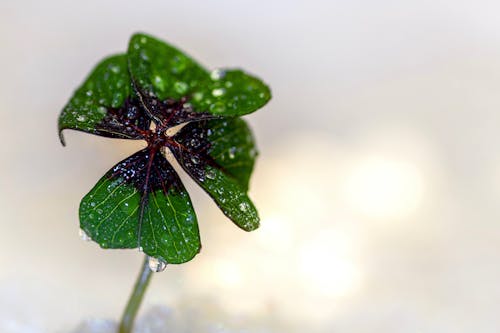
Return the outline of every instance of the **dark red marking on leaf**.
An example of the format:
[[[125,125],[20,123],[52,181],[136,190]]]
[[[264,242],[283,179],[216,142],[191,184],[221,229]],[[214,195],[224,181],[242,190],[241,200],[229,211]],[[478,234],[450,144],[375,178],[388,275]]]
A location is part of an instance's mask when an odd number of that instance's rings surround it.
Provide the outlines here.
[[[150,126],[151,121],[145,113],[142,105],[138,98],[127,98],[123,106],[119,108],[108,108],[105,116],[100,123],[96,125],[96,130],[97,134],[104,134],[105,136],[117,138],[123,138],[142,139],[145,137],[146,133]]]
[[[225,169],[214,160],[209,154],[211,144],[208,139],[209,129],[204,126],[189,126],[192,124],[188,124],[179,132],[173,138],[176,145],[170,147],[176,158],[180,161],[182,166],[188,169],[192,176],[201,181],[205,180],[206,172],[206,166],[210,166],[225,171]],[[207,121],[200,121],[195,124],[201,124]]]
[[[149,148],[145,148],[127,158],[115,166],[112,171],[108,176],[109,179],[120,179],[124,182],[133,186],[142,194],[153,192],[159,190],[167,193],[170,188],[174,188],[180,190],[182,187],[175,171],[164,157],[159,152]]]
[[[151,94],[140,94],[141,101],[146,110],[144,111],[160,126],[166,128],[172,127],[187,122],[209,119],[219,118],[207,112],[195,112],[187,97],[183,97],[178,100],[172,99],[168,99],[161,101],[155,96]]]

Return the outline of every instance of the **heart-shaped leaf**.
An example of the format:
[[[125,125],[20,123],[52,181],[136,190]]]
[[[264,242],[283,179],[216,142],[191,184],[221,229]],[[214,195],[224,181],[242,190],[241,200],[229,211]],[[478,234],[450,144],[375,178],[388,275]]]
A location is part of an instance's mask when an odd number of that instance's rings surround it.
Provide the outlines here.
[[[154,96],[161,100],[170,99],[178,100],[185,97],[195,112],[206,113],[216,116],[239,116],[253,112],[267,103],[271,97],[270,89],[258,79],[239,70],[215,70],[210,73],[188,56],[171,46],[152,37],[142,34],[136,34],[131,38],[128,51],[131,77],[136,87],[144,96]]]
[[[188,124],[178,132],[174,139],[180,144],[173,151],[181,165],[215,201],[225,214],[241,228],[248,231],[256,229],[259,225],[259,219],[256,209],[246,193],[248,189],[248,184],[257,153],[252,134],[244,120],[238,118],[221,120],[201,121]]]
[[[61,141],[64,145],[63,129],[72,129],[108,137],[130,139],[143,139],[144,130],[148,129],[151,121],[146,117],[134,92],[129,75],[126,55],[116,55],[108,58],[99,63],[68,103],[63,110],[59,118],[59,132]]]
[[[149,255],[163,260],[170,263],[180,263],[188,261],[198,252],[201,246],[196,218],[189,196],[175,171],[161,154],[157,153],[152,156],[150,150],[144,149],[122,161],[111,169],[105,175],[83,199],[80,206],[80,221],[81,227],[87,234],[103,248],[140,248]]]

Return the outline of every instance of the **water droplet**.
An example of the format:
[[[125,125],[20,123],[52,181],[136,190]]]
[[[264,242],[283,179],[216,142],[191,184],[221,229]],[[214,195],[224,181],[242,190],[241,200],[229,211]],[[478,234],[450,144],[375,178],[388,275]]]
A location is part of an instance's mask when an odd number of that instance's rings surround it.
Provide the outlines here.
[[[139,246],[138,248],[138,252],[143,253],[144,251],[142,246]]]
[[[91,202],[90,205],[91,207],[95,207],[96,203],[95,202]]]
[[[203,93],[201,92],[197,92],[193,93],[193,99],[196,101],[201,101],[203,98]]]
[[[225,107],[224,103],[218,102],[219,103],[215,103],[211,104],[209,108],[211,112],[216,113],[222,113],[226,111],[226,107]]]
[[[211,180],[215,179],[216,175],[215,170],[211,169],[210,169],[206,171],[206,177],[209,179],[213,179]]]
[[[164,261],[163,260],[152,257],[149,257],[148,262],[149,267],[151,271],[156,272],[160,272],[164,271],[167,265],[168,264]]]
[[[149,57],[146,51],[145,50],[141,50],[140,55],[141,59],[145,60],[143,61],[148,61],[149,59]]]
[[[174,83],[174,88],[177,93],[181,94],[185,94],[187,91],[189,87],[187,83],[182,81],[178,81]]]
[[[133,119],[137,118],[138,114],[138,110],[137,107],[133,106],[135,107],[130,107],[127,112],[127,118],[132,119]]]
[[[229,150],[229,155],[228,155],[230,159],[234,159],[235,158],[236,148],[237,147],[231,147]]]
[[[112,72],[116,74],[120,72],[120,67],[115,65],[111,65],[109,68]]]
[[[106,115],[107,111],[107,110],[106,108],[101,106],[102,107],[100,107],[96,110],[103,115]]]
[[[244,202],[243,202],[238,205],[239,209],[243,212],[246,212],[247,211],[249,207],[248,203]]]
[[[219,80],[225,77],[226,73],[224,70],[220,69],[213,70],[210,74],[211,79],[215,81],[218,80]]]
[[[201,161],[200,160],[198,156],[193,156],[192,155],[191,160],[193,164],[197,164]]]
[[[88,90],[87,92],[86,90],[86,95],[90,97],[91,96],[93,95],[93,91],[92,90]]]
[[[190,140],[190,145],[194,148],[198,147],[200,143],[200,141],[198,139],[194,138]]]
[[[225,92],[226,92],[224,88],[218,88],[213,90],[212,91],[212,95],[215,97],[219,97],[225,94]]]
[[[91,239],[91,238],[83,229],[79,229],[79,237],[84,241],[90,241]]]
[[[78,121],[82,122],[86,120],[86,117],[84,115],[80,115],[77,117],[77,121]]]
[[[162,91],[165,90],[165,82],[159,75],[155,75],[153,80],[154,84],[154,86],[158,89]]]

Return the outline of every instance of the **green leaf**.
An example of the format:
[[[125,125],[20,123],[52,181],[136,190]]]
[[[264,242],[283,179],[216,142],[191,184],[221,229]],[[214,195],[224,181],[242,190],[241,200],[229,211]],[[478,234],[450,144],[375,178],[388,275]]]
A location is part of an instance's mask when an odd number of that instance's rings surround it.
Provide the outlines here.
[[[232,70],[221,69],[211,72],[211,80],[205,85],[193,93],[191,102],[195,109],[202,110],[218,116],[241,116],[255,111],[264,106],[271,98],[270,88],[257,78],[246,73],[238,69]]]
[[[72,129],[103,136],[117,138],[140,139],[143,130],[149,127],[150,120],[146,118],[140,107],[131,85],[126,56],[122,54],[109,57],[98,64],[82,85],[78,88],[69,102],[64,108],[59,117],[58,125],[60,138],[64,146],[64,139],[61,133],[65,129]]]
[[[128,51],[129,69],[136,88],[144,96],[155,96],[162,100],[170,99],[177,100],[185,98],[195,112],[211,114],[215,116],[238,116],[250,113],[255,111],[267,103],[271,97],[270,89],[257,78],[238,70],[216,70],[210,73],[191,58],[175,48],[153,37],[142,34],[136,34],[131,38]]]
[[[246,122],[240,118],[232,118],[228,119],[192,122],[183,127],[174,137],[175,140],[195,152],[198,151],[201,159],[210,159],[224,171],[224,173],[235,180],[243,191],[248,191],[249,181],[258,153],[252,133]]]
[[[257,154],[252,134],[244,120],[237,118],[220,120],[202,121],[188,124],[179,131],[173,139],[183,148],[172,149],[181,165],[214,200],[224,213],[228,217],[241,228],[248,231],[256,229],[259,225],[259,219],[256,209],[247,194],[249,180]]]
[[[182,97],[186,96],[195,91],[208,82],[209,78],[207,71],[192,59],[177,49],[153,37],[143,34],[134,34],[130,40],[128,50],[129,67],[132,78],[138,90],[144,95],[153,94],[161,100],[172,99],[178,100]]]
[[[148,255],[165,261],[169,263],[177,264],[189,261],[199,252],[201,246],[196,218],[189,196],[173,168],[168,163],[163,156],[157,153],[152,156],[148,149],[144,149],[122,161],[110,170],[82,200],[80,207],[80,226],[89,236],[103,248],[133,248],[140,247]]]

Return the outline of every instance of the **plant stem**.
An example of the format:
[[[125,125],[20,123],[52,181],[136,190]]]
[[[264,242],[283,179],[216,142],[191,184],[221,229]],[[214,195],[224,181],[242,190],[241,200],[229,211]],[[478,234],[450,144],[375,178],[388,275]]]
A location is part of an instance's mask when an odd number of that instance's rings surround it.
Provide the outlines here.
[[[148,258],[146,255],[141,270],[137,279],[133,290],[126,307],[121,320],[118,333],[131,333],[133,328],[134,322],[136,316],[152,274],[148,264]]]

